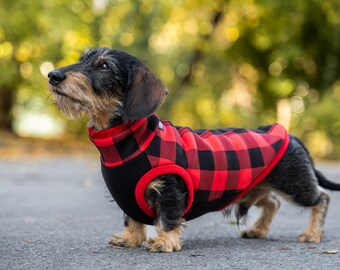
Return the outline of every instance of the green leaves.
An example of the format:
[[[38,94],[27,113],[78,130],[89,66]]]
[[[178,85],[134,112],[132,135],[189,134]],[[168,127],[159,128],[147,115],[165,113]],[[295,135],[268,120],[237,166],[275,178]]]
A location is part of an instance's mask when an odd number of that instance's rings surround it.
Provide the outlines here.
[[[179,124],[190,125],[194,128],[244,125],[250,128],[281,119],[289,120],[292,131],[311,141],[326,137],[334,147],[324,157],[340,156],[336,129],[323,124],[333,114],[339,115],[336,101],[340,70],[340,6],[337,0],[287,1],[251,0],[210,1],[206,0],[169,1],[95,0],[71,0],[31,1],[18,0],[14,1],[0,1],[0,100],[2,89],[11,89],[14,94],[14,106],[21,115],[31,111],[41,112],[57,117],[53,105],[46,101],[48,95],[46,73],[50,69],[77,61],[82,50],[88,47],[111,47],[124,50],[142,59],[165,83],[170,91],[169,97],[159,112],[161,116]],[[66,128],[82,130],[83,126],[64,120]],[[290,114],[284,117],[279,116],[278,108],[281,99],[285,105],[283,112]],[[300,123],[309,119],[315,116],[312,128]],[[309,135],[321,128],[324,135]],[[25,118],[14,113],[14,121]],[[31,106],[31,98],[41,100],[33,103],[37,106]]]

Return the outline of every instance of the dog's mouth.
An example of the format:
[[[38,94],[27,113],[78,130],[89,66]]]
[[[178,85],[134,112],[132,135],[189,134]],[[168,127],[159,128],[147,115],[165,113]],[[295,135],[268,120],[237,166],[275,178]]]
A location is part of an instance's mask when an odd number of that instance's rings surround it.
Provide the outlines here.
[[[50,89],[53,95],[58,97],[62,97],[67,99],[73,103],[77,103],[86,108],[89,107],[85,105],[84,102],[69,95],[68,95],[65,93],[54,87],[50,87]]]
[[[81,103],[80,101],[62,92],[57,89],[52,89],[54,94],[64,97],[65,97],[69,99],[74,102]]]

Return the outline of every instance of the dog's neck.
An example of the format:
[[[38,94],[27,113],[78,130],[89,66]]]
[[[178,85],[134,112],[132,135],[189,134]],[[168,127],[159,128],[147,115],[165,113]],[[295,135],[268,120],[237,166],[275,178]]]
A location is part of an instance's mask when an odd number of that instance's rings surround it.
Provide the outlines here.
[[[111,119],[110,119],[109,123],[109,127],[113,127],[119,125],[123,123],[123,120],[121,116],[118,116],[113,118]]]
[[[90,121],[88,125],[90,127],[94,129],[95,130],[99,131],[103,130],[119,125],[123,123],[122,117],[120,116],[116,116],[108,119],[105,117],[93,117]]]

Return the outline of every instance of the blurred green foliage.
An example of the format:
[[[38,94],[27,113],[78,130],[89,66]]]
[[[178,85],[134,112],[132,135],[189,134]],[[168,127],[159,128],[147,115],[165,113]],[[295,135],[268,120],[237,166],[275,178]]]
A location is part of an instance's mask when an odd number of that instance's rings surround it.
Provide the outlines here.
[[[126,51],[144,60],[169,88],[170,95],[158,114],[180,125],[212,128],[224,126],[242,126],[251,128],[274,122],[281,122],[304,140],[314,156],[322,158],[340,158],[340,43],[340,4],[339,0],[281,1],[257,0],[208,0],[176,0],[172,1],[132,0],[51,0],[47,1],[33,0],[0,1],[0,128],[16,127],[16,122],[24,121],[24,114],[35,112],[61,119],[48,98],[46,74],[52,69],[76,61],[83,49],[89,47],[110,47]],[[71,131],[77,136],[84,134],[86,120],[79,122],[64,119],[59,123],[66,132]]]

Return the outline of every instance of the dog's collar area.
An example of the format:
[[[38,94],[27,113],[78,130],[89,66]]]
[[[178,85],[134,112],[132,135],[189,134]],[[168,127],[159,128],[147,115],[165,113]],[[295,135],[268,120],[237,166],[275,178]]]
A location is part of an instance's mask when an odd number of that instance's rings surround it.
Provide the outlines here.
[[[102,161],[105,166],[112,167],[121,165],[137,156],[142,152],[146,150],[155,136],[158,130],[165,126],[159,124],[160,120],[157,115],[152,115],[152,116],[128,123],[123,123],[114,127],[101,131],[97,131],[89,127],[88,130],[90,139],[96,146],[100,152]]]

